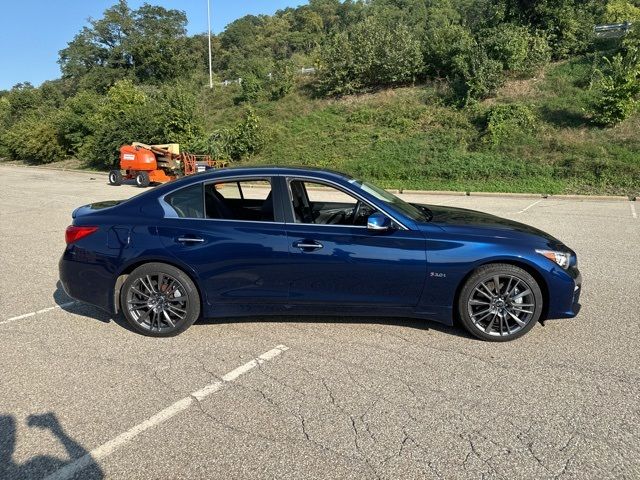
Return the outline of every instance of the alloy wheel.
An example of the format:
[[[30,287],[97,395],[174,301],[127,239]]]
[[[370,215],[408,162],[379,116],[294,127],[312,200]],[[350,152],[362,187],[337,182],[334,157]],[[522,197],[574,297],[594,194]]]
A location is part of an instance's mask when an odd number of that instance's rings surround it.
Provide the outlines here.
[[[128,290],[126,297],[126,307],[133,320],[142,328],[151,332],[163,333],[174,330],[178,324],[184,321],[187,316],[189,302],[186,289],[179,280],[166,273],[144,275],[135,280]]]
[[[483,280],[476,285],[471,294],[467,303],[468,312],[474,326],[483,333],[493,336],[510,336],[520,331],[530,323],[536,310],[536,301],[532,289],[524,280],[513,275],[495,274],[491,278]]]

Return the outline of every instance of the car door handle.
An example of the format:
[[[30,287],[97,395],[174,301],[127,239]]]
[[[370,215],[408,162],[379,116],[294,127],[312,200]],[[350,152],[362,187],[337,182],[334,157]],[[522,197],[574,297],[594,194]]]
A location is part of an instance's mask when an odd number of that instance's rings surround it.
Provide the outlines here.
[[[323,246],[321,243],[310,241],[301,241],[299,242],[295,242],[293,245],[294,247],[302,249],[311,249],[315,250],[323,248]]]
[[[180,237],[176,240],[181,243],[203,243],[205,239],[198,237]]]

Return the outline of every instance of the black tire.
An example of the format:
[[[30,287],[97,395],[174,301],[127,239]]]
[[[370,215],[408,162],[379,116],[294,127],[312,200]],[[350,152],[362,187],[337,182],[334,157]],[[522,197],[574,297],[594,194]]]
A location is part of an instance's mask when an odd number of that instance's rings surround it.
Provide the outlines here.
[[[109,181],[110,185],[119,186],[122,184],[123,179],[122,174],[120,170],[111,170],[109,173]]]
[[[467,280],[460,293],[457,306],[461,322],[467,331],[476,337],[488,341],[502,342],[516,339],[524,335],[536,325],[543,311],[543,297],[541,289],[535,278],[522,268],[508,264],[489,264],[478,268]]]
[[[127,278],[120,291],[120,306],[125,318],[130,326],[136,331],[144,335],[155,337],[170,337],[180,334],[188,328],[199,318],[201,309],[199,293],[193,281],[181,270],[173,266],[161,263],[149,263],[136,268]],[[151,305],[157,305],[154,309]]]
[[[141,188],[145,188],[149,186],[150,182],[150,180],[148,172],[144,171],[142,171],[137,174],[135,178],[136,184],[137,186]]]

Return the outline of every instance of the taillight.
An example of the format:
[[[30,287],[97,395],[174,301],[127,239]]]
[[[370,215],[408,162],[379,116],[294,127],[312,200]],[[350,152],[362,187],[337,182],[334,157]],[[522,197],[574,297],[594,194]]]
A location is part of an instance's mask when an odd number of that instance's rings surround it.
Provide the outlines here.
[[[93,233],[99,229],[95,226],[74,226],[72,225],[67,227],[65,234],[65,240],[67,244],[75,242]]]

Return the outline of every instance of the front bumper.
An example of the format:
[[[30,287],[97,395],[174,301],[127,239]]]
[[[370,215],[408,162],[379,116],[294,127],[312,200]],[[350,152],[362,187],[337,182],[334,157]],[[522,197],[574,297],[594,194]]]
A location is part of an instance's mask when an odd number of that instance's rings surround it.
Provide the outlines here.
[[[547,314],[547,319],[573,318],[578,315],[581,309],[580,298],[582,290],[582,276],[577,267],[570,267],[567,271],[559,272],[554,277],[552,284],[549,285],[549,308]]]

